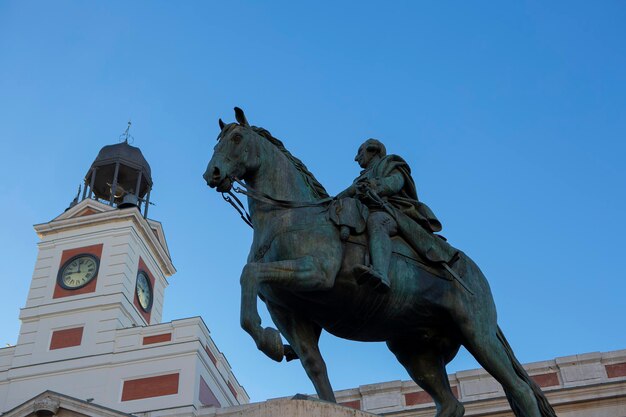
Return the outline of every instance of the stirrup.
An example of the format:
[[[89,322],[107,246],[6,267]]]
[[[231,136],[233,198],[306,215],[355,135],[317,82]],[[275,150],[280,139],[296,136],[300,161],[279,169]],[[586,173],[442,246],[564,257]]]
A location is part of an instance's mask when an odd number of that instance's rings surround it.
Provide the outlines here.
[[[368,284],[372,285],[375,290],[380,293],[387,293],[390,289],[390,283],[388,279],[379,273],[373,268],[365,265],[358,265],[354,267],[354,271],[357,276],[357,283],[360,285]]]

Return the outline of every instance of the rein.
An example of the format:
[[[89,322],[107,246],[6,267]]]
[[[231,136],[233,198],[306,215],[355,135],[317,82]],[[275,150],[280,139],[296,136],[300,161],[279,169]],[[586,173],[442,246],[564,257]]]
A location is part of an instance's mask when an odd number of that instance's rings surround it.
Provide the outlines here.
[[[251,220],[250,216],[241,202],[230,190],[226,193],[222,193],[223,199],[230,204],[239,213],[242,220],[249,226],[254,229]]]
[[[246,195],[245,196],[266,204],[284,209],[325,206],[334,199],[330,197],[311,202],[301,202],[286,200],[276,199],[266,194],[253,189],[235,177],[230,177],[231,181],[239,185],[232,188],[235,193]],[[252,228],[254,228],[251,221],[251,217],[240,200],[234,195],[231,190],[226,193],[221,193],[224,200],[233,206],[240,215],[243,221]]]

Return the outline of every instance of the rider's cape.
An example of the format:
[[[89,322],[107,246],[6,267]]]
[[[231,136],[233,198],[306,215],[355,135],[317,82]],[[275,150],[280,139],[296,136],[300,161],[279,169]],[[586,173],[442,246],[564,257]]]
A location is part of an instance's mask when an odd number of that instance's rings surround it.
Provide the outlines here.
[[[404,179],[404,184],[402,189],[394,195],[383,198],[400,211],[412,219],[417,222],[429,232],[438,232],[442,230],[442,225],[433,212],[429,207],[418,199],[416,188],[409,165],[400,156],[394,155],[387,155],[380,160],[365,173],[370,178],[374,178],[383,180],[391,175],[395,171],[401,173]]]
[[[410,174],[410,169],[407,163],[400,157],[396,155],[389,155],[383,158],[370,168],[362,172],[355,182],[365,178],[370,179],[376,179],[380,186],[385,187],[385,179],[391,176],[394,171],[400,172],[404,178],[402,190],[391,195],[381,197],[385,202],[385,207],[372,207],[373,211],[384,209],[393,216],[397,223],[399,233],[405,240],[422,258],[431,263],[452,262],[458,251],[439,236],[432,234],[442,229],[441,224],[429,207],[418,200],[415,184]],[[369,210],[362,202],[352,197],[335,199],[329,207],[329,218],[336,226],[347,227],[355,234],[360,234],[365,231]]]
[[[400,172],[404,179],[404,184],[399,193],[382,198],[389,203],[386,209],[391,211],[398,224],[398,231],[411,246],[422,256],[432,263],[446,262],[451,263],[458,251],[443,239],[432,233],[442,231],[442,225],[428,206],[418,200],[415,184],[411,176],[410,166],[398,155],[387,155],[361,175],[370,178],[383,180],[395,171]]]

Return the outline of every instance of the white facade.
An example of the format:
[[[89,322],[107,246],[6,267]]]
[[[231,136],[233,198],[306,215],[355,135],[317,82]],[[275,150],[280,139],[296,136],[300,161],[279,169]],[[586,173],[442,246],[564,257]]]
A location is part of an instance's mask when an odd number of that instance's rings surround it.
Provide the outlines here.
[[[127,413],[151,411],[155,414],[161,409],[189,414],[205,406],[223,407],[249,402],[247,394],[234,377],[226,360],[213,343],[206,326],[200,317],[161,323],[164,294],[168,277],[175,273],[160,223],[144,219],[136,208],[117,209],[90,199],[85,199],[49,223],[36,225],[35,229],[40,236],[39,251],[26,304],[19,315],[22,322],[17,345],[0,350],[0,411],[5,412],[47,390],[51,390]],[[95,253],[99,260],[97,275],[91,285],[75,291],[61,288],[56,279],[64,260],[74,253]],[[136,296],[136,279],[139,269],[147,271],[152,279],[153,299],[149,312],[143,311]]]

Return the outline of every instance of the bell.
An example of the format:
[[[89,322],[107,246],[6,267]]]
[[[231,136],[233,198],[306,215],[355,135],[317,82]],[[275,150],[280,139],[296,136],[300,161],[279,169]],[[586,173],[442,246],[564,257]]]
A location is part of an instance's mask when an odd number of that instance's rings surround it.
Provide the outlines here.
[[[139,203],[137,196],[134,194],[130,194],[128,193],[124,195],[122,202],[118,204],[118,208],[122,209],[123,208],[134,207],[138,207],[138,203]]]

